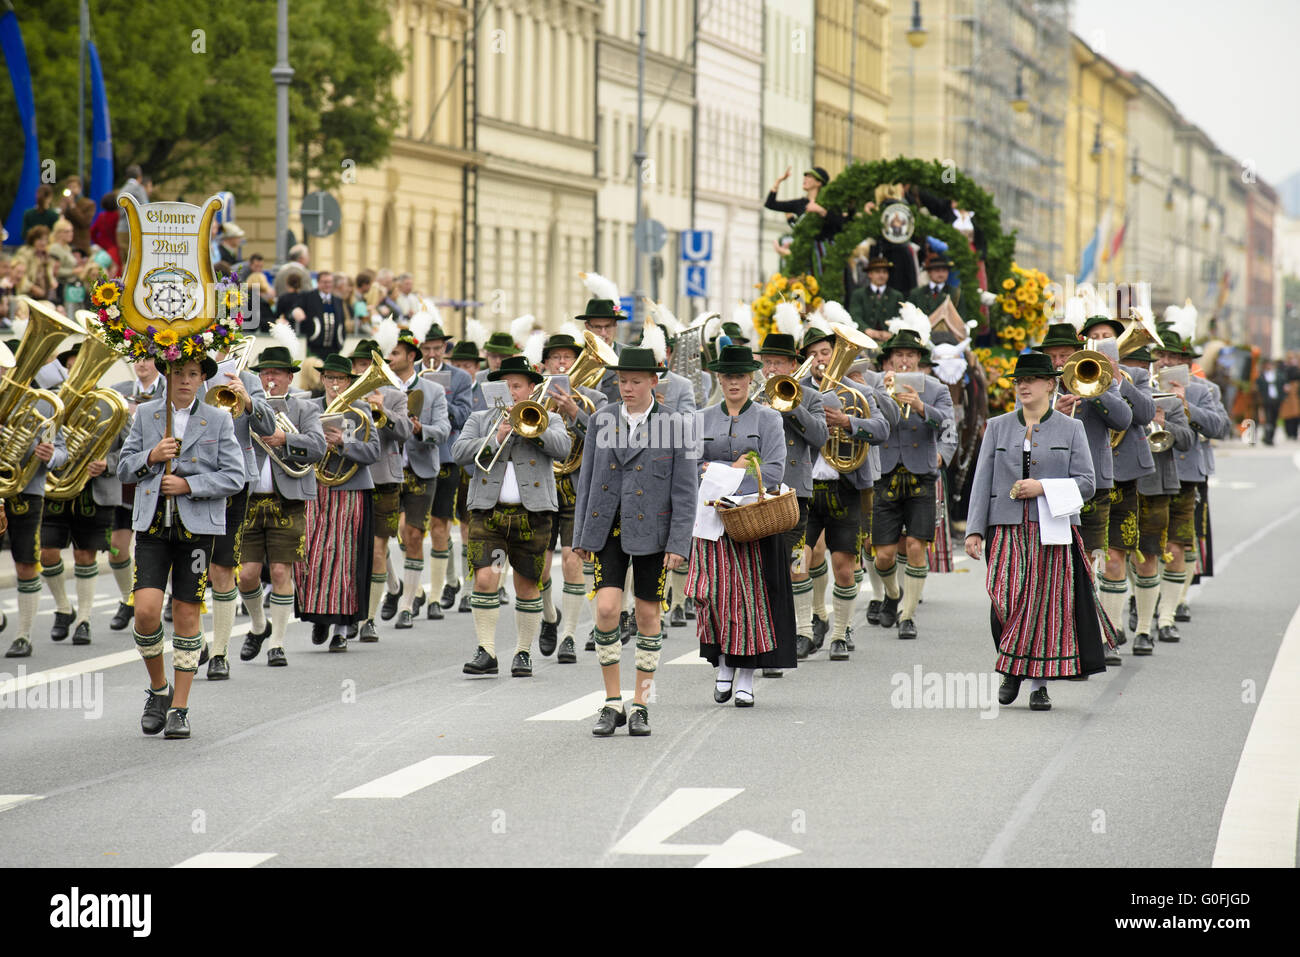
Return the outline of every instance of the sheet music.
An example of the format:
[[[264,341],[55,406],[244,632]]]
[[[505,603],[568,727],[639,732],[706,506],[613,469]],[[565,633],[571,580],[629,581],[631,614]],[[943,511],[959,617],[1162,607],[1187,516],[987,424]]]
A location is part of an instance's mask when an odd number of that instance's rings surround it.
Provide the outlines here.
[[[718,515],[715,506],[707,503],[736,492],[747,471],[718,462],[708,464],[702,477],[697,498],[697,505],[693,536],[716,542],[722,535],[724,530],[721,519]]]
[[[494,409],[499,405],[509,408],[513,403],[508,386],[503,380],[494,382],[484,382],[481,387],[484,400],[488,409]]]

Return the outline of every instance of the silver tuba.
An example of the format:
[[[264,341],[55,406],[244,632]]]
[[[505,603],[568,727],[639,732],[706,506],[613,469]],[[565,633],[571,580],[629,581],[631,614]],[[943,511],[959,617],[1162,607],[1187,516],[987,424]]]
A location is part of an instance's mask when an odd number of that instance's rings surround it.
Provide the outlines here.
[[[697,408],[702,408],[706,400],[702,363],[702,352],[704,328],[714,314],[709,314],[699,319],[692,325],[679,333],[669,366],[670,371],[681,375],[691,382]]]

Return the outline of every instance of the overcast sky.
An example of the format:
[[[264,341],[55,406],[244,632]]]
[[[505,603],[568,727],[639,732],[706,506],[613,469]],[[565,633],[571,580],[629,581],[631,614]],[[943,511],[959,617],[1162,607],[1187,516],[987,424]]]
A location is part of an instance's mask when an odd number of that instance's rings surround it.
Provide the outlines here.
[[[1300,123],[1295,122],[1296,67],[1300,57],[1300,2],[1293,0],[1177,0],[1075,0],[1074,29],[1081,38],[1125,70],[1135,70],[1161,89],[1187,119],[1202,128],[1222,150],[1243,162],[1254,159],[1261,177],[1275,186],[1300,168]]]

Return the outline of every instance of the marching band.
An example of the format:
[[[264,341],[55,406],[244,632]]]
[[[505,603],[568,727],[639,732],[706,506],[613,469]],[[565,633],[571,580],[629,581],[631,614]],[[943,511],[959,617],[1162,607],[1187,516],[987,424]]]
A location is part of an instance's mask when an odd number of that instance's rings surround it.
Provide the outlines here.
[[[239,658],[283,667],[290,615],[312,624],[312,641],[333,653],[380,639],[377,617],[400,631],[459,606],[473,615],[475,641],[465,675],[496,676],[498,626],[516,637],[510,676],[532,677],[534,650],[563,664],[578,663],[578,621],[587,602],[594,622],[587,640],[606,692],[592,734],[649,736],[653,684],[667,631],[695,621],[700,655],[714,666],[714,701],[755,706],[754,674],[778,678],[828,645],[830,661],[849,660],[861,583],[871,582],[866,621],[913,640],[928,571],[949,568],[944,468],[954,452],[955,413],[949,386],[928,371],[934,346],[924,286],[912,298],[860,295],[853,312],[871,314],[865,335],[842,306],[781,303],[772,330],[752,350],[712,313],[686,326],[654,302],[639,344],[615,343],[621,313],[605,279],[589,275],[586,310],[552,333],[527,327],[538,351],[508,332],[485,337],[474,321],[458,341],[437,325],[401,331],[385,356],[377,338],[322,358],[316,395],[292,388],[300,361],[280,338],[254,356],[252,342],[171,363],[171,391],[152,358],[133,362],[131,379],[99,388],[116,358],[89,324],[27,299],[28,325],[0,384],[0,495],[17,577],[17,614],[7,658],[40,656],[33,632],[42,579],[56,600],[51,640],[90,645],[98,558],[104,551],[121,597],[109,629],[131,628],[150,680],[141,729],[187,739],[193,678],[204,660],[209,681],[229,680],[228,649],[240,603],[251,621]],[[967,554],[987,561],[990,619],[1005,705],[1031,680],[1030,708],[1049,710],[1048,679],[1082,679],[1121,664],[1120,645],[1141,657],[1179,638],[1191,582],[1213,572],[1207,488],[1215,466],[1211,443],[1231,428],[1217,388],[1197,373],[1194,311],[1172,306],[1160,324],[1139,304],[1122,317],[1085,290],[1013,371],[1018,409],[990,420],[977,458],[965,531]],[[49,363],[68,335],[85,336],[62,381],[43,389]],[[1064,481],[1080,501],[1060,529],[1036,499],[1058,501]],[[636,640],[634,700],[622,701],[621,645]],[[514,624],[500,622],[507,564],[514,595]],[[172,622],[173,677],[163,671],[164,621]],[[65,589],[64,549],[72,548],[76,604]],[[204,609],[212,611],[211,646],[205,644]],[[388,548],[400,541],[400,576]]]

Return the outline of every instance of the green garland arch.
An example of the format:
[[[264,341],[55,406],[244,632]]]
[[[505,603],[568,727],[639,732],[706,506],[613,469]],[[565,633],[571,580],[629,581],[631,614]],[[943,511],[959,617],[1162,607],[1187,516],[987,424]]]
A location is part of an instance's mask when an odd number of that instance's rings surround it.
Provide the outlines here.
[[[883,184],[908,183],[957,202],[959,207],[971,211],[985,238],[987,249],[985,263],[989,291],[998,291],[1001,281],[1009,275],[1015,247],[1015,232],[1002,233],[1000,213],[990,194],[966,175],[943,163],[899,156],[895,159],[852,164],[820,191],[817,202],[824,207],[858,211],[829,245],[823,264],[821,284],[823,298],[844,302],[844,267],[857,245],[865,238],[879,235],[880,209],[866,216],[861,211],[867,201],[874,200],[876,187]],[[949,225],[918,208],[916,233],[935,236],[948,244],[948,253],[959,275],[963,290],[977,289],[977,261],[965,237]],[[802,218],[795,228],[784,274],[791,275],[811,270],[813,244],[823,219],[815,215]],[[961,313],[967,318],[976,318],[977,297],[967,293],[961,297]]]

